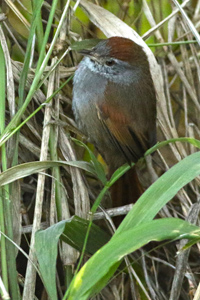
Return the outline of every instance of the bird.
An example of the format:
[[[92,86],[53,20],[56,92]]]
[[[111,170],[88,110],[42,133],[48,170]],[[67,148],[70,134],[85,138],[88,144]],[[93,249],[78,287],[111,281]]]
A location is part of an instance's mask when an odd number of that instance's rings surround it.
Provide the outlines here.
[[[96,46],[91,49],[83,49],[80,52],[84,57],[79,64],[73,79],[73,89],[72,108],[78,128],[85,134],[94,145],[112,171],[126,163],[136,162],[142,157],[146,151],[156,143],[156,93],[150,70],[148,59],[145,52],[142,47],[130,39],[123,37],[116,36],[100,41]]]

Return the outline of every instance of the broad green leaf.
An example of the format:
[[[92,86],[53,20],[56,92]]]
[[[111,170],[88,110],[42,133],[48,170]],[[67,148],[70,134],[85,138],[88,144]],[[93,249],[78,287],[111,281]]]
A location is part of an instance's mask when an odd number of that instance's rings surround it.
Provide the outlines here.
[[[38,231],[35,236],[35,248],[36,254],[39,264],[39,268],[42,278],[45,287],[50,299],[53,300],[57,300],[56,276],[56,264],[58,244],[58,241],[64,229],[65,225],[65,221],[62,221],[58,223],[57,222],[56,226],[52,226],[42,231]]]
[[[63,299],[74,300],[86,300],[92,295],[99,292],[105,285],[109,279],[114,273],[118,265],[124,256],[138,249],[151,241],[162,241],[168,239],[188,238],[189,239],[200,237],[200,231],[199,227],[190,224],[183,220],[173,218],[159,219],[143,223],[133,228],[127,229],[126,231],[122,232],[115,237],[115,239],[111,239],[108,243],[93,255],[81,269],[73,281],[71,287]]]
[[[46,289],[51,300],[57,299],[56,284],[55,275],[56,269],[57,251],[58,241],[60,237],[64,241],[81,252],[89,221],[80,218],[80,217],[75,216],[67,220],[65,220],[55,224],[45,230],[39,231],[36,233],[35,240],[35,246],[36,254],[39,264],[39,269]],[[96,225],[92,224],[87,245],[86,249],[86,253],[90,254],[94,253],[107,242],[110,240],[110,236]]]
[[[121,235],[124,235],[127,230],[129,234],[126,236],[127,242],[133,235],[131,231],[140,226],[140,227],[148,223],[147,229],[151,224],[152,220],[160,209],[178,192],[178,190],[193,179],[200,174],[200,151],[187,157],[181,161],[169,170],[154,183],[140,198],[137,202],[124,220],[119,227],[109,243],[106,245],[110,244],[115,243],[116,239],[119,243],[119,246],[116,245],[112,248],[119,247],[121,243],[125,243],[125,240],[120,242]],[[104,278],[103,282],[112,275],[108,268],[107,271],[98,279],[100,280]],[[116,270],[118,260],[114,260],[112,264],[112,271]],[[85,274],[81,273],[81,280],[85,281]],[[99,261],[95,261],[93,267],[97,265],[99,270]],[[92,287],[91,285],[91,291],[89,288],[87,296],[91,295]],[[167,226],[170,226],[172,221],[171,220],[167,222]],[[97,284],[102,288],[104,284],[101,285],[97,280]],[[140,231],[139,237],[142,239],[142,231]],[[82,283],[76,281],[75,286],[79,283],[82,287]],[[164,230],[163,235],[163,240],[166,230],[167,229],[161,229]],[[95,287],[97,292],[100,288]],[[88,299],[87,298],[77,298],[80,299]],[[114,250],[109,248],[111,252]],[[121,170],[123,174],[123,167]],[[150,234],[149,237],[151,236],[150,232],[147,230]],[[162,234],[162,231],[158,233]],[[105,258],[108,253],[105,254]],[[122,254],[121,258],[124,256]],[[105,264],[108,262],[104,262]],[[79,294],[75,296],[79,296]]]
[[[66,223],[65,228],[61,237],[62,240],[70,245],[76,249],[80,251],[82,251],[84,241],[89,223],[89,221],[81,218],[77,216],[73,216],[73,217],[66,221]],[[106,243],[110,240],[111,236],[103,230],[96,225],[92,224],[87,243],[86,249],[86,253],[89,254],[93,254]]]
[[[197,152],[185,158],[181,161],[175,165],[165,173],[155,182],[150,186],[138,200],[118,228],[113,238],[118,234],[124,231],[141,223],[146,222],[152,220],[163,206],[174,197],[179,190],[184,186],[191,181],[200,174],[200,152]]]

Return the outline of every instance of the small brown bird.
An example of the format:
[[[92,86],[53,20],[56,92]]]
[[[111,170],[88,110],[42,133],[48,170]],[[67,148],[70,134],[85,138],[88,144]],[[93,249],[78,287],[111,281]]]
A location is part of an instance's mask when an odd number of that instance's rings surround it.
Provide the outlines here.
[[[147,149],[153,146],[156,142],[156,94],[149,68],[148,60],[143,48],[129,39],[121,37],[112,37],[108,39],[100,41],[95,47],[90,50],[82,50],[81,53],[85,56],[79,65],[74,77],[73,100],[73,110],[77,124],[83,133],[89,137],[103,157],[110,168],[113,170],[125,163],[135,162],[144,155]]]

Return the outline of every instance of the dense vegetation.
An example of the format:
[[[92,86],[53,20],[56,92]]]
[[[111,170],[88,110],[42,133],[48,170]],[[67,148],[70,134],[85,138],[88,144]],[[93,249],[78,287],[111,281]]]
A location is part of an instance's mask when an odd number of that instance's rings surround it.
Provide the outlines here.
[[[0,144],[1,158],[0,191],[1,268],[0,279],[0,291],[2,299],[139,299],[162,299],[179,300],[200,299],[199,238],[199,184],[200,164],[199,117],[200,107],[199,22],[200,8],[199,1],[185,1],[180,5],[177,0],[136,1],[114,0],[90,1],[37,0],[9,1],[1,1],[0,50]],[[143,43],[148,55],[158,98],[158,144],[145,155],[157,151],[164,166],[162,171],[155,165],[153,171],[158,179],[145,192],[133,207],[127,205],[119,210],[112,208],[105,210],[103,206],[109,198],[109,188],[131,167],[126,165],[115,172],[108,182],[106,175],[106,165],[95,149],[77,129],[71,109],[72,91],[72,78],[81,56],[75,51],[87,45],[79,42],[86,39],[106,38],[115,34],[131,38],[136,42]],[[127,216],[116,230],[111,216],[129,212]]]

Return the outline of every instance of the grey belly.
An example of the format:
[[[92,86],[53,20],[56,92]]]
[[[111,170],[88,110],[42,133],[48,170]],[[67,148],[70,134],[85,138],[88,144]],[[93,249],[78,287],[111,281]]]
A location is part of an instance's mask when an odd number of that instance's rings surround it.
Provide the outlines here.
[[[76,122],[79,128],[89,139],[95,146],[100,153],[109,165],[110,165],[114,168],[119,166],[126,162],[122,154],[112,141],[112,140],[107,132],[104,128],[101,121],[98,119],[96,104],[100,104],[104,101],[102,98],[106,89],[107,79],[97,74],[91,72],[87,72],[87,68],[81,66],[76,74],[75,72],[74,81],[73,98],[72,107],[74,114]],[[96,82],[99,84],[92,84]]]

